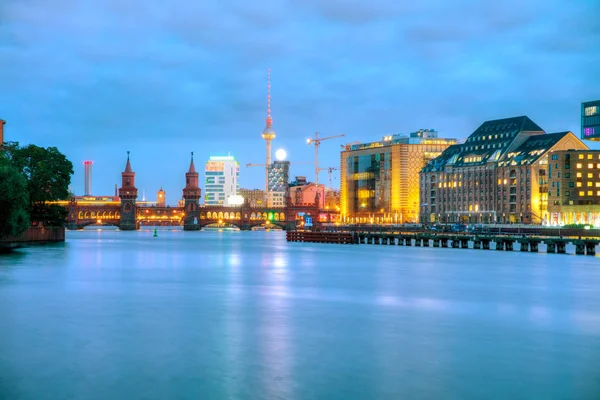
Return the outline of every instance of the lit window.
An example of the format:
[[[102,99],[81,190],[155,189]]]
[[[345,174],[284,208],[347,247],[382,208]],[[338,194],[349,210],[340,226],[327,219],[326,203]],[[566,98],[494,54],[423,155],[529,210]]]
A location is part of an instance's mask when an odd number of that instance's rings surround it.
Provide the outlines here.
[[[591,190],[587,192],[587,194],[588,196],[592,196],[593,194],[593,190],[592,192]]]
[[[584,155],[583,154],[579,154],[578,157],[579,159],[583,159],[584,157]]]
[[[588,180],[587,185],[588,187],[592,187],[593,186],[593,182],[589,181]]]
[[[586,107],[584,111],[585,116],[592,116],[598,114],[599,112],[600,111],[598,106],[589,106],[591,107]]]
[[[597,196],[600,196],[600,191],[597,191]]]
[[[581,172],[577,172],[576,175],[577,178],[581,178],[582,177],[582,173]]]
[[[587,176],[587,178],[593,178],[593,173],[588,173]]]
[[[596,187],[600,187],[600,182],[596,182],[595,185]]]
[[[577,163],[576,166],[576,168],[581,169],[582,168],[582,164],[581,163]]]
[[[585,196],[585,192],[583,191],[579,191],[579,196]]]
[[[588,169],[593,169],[594,168],[594,164],[592,163],[588,163]]]
[[[587,157],[587,159],[592,159],[592,154],[588,154]]]
[[[576,185],[578,187],[582,187],[582,182],[577,182]]]

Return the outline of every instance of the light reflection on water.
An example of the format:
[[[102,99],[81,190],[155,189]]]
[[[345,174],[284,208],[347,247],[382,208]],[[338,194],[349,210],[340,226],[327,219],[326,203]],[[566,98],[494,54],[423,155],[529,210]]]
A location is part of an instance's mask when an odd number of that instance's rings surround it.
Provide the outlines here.
[[[282,232],[184,232],[180,230],[159,230],[156,239],[151,228],[137,232],[96,231],[69,232],[66,244],[30,248],[0,259],[0,398],[264,398],[268,399],[467,398],[531,399],[536,398],[597,398],[600,388],[600,263],[593,257],[367,245],[347,246],[286,243]]]

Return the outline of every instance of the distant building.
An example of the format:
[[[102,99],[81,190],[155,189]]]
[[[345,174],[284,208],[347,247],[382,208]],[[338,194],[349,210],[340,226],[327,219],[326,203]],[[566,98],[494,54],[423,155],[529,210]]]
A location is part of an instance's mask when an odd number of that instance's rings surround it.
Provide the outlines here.
[[[7,121],[3,121],[5,120],[0,119],[0,147],[4,141],[4,126],[6,122]]]
[[[241,188],[243,189],[239,189],[239,193],[244,199],[244,200],[248,202],[249,206],[254,208],[258,208],[266,206],[265,201],[265,191],[260,189],[247,189]]]
[[[549,154],[557,150],[576,149],[588,149],[571,131],[549,134],[525,116],[497,120],[486,121],[473,132],[464,143],[448,147],[441,155],[433,160],[422,170],[420,182],[421,222],[504,223],[520,223],[539,224],[548,220],[549,174]]]
[[[92,168],[93,162],[91,161],[84,161],[84,195],[87,196],[91,196],[92,194]]]
[[[239,178],[239,164],[233,156],[211,156],[205,167],[205,205],[229,205],[228,200],[230,196],[235,196],[239,188],[238,180]]]
[[[340,194],[339,190],[327,189],[325,190],[324,203],[324,208],[330,210],[339,210],[340,208]]]
[[[600,141],[600,100],[599,100],[582,103],[581,112],[581,138],[583,139],[595,141]]]
[[[160,207],[165,207],[166,205],[166,193],[163,189],[162,186],[159,191],[157,193],[157,206]]]
[[[439,138],[436,130],[420,130],[409,135],[392,135],[384,136],[381,141],[359,144],[348,144],[341,153],[340,180],[340,210],[343,220],[350,222],[382,222],[391,223],[414,222],[419,221],[419,173],[428,162],[438,156],[451,145],[456,143],[455,139]]]
[[[289,183],[289,177],[290,161],[278,161],[273,162],[269,167],[268,172],[268,196],[267,203],[269,207],[285,207],[288,193]]]
[[[314,204],[317,194],[319,194],[319,208],[325,208],[325,185],[321,184],[316,185],[315,183],[307,183],[302,185],[296,185],[292,186],[291,183],[289,190],[290,192],[289,196],[293,205],[307,204]]]
[[[548,211],[550,224],[592,224],[600,227],[600,150],[560,150],[549,153],[548,170]]]

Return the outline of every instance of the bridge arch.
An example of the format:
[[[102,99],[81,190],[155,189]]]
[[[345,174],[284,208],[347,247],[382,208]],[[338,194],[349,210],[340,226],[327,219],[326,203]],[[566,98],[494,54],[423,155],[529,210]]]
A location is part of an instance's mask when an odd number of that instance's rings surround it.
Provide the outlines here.
[[[219,212],[218,214],[218,218],[221,219],[223,219],[223,212]]]
[[[80,211],[78,213],[78,219],[83,219],[84,217],[84,212]]]
[[[285,213],[281,212],[280,214],[280,218],[278,218],[282,221],[285,221],[286,220],[285,215]]]
[[[240,218],[241,220],[241,214],[240,212],[236,212],[235,217],[235,218],[239,220]]]
[[[225,220],[229,219],[229,212],[225,212],[224,215],[224,219],[227,219]]]
[[[206,218],[206,214],[205,212],[201,212],[200,215],[200,219],[204,219]]]

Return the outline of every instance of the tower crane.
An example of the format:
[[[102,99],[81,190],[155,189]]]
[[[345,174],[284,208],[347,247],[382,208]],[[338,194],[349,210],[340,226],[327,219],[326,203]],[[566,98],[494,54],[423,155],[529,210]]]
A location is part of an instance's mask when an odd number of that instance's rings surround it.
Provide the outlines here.
[[[317,131],[314,138],[307,138],[307,144],[309,145],[314,144],[315,148],[315,184],[318,185],[319,181],[319,173],[322,169],[319,168],[318,160],[319,148],[321,142],[327,140],[342,137],[346,135],[342,134],[336,135],[320,138]]]
[[[332,189],[332,172],[338,170],[338,168],[336,167],[330,167],[326,168],[328,172],[329,184],[329,188]]]

